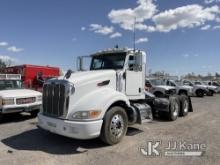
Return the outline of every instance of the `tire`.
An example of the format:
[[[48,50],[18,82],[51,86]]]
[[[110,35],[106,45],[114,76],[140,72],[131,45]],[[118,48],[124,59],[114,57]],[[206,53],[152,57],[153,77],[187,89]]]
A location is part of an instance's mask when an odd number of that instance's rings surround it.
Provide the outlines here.
[[[209,90],[207,94],[207,96],[213,96],[214,94],[215,93],[211,90]]]
[[[200,89],[199,88],[196,92],[196,96],[199,97],[204,97],[204,91]]]
[[[0,122],[2,120],[3,116],[2,112],[1,114],[0,112]]]
[[[180,116],[187,116],[188,112],[189,112],[190,106],[189,98],[186,96],[183,95],[179,97],[180,101]]]
[[[187,92],[185,91],[181,91],[180,90],[179,95],[183,95],[187,96]]]
[[[127,115],[125,111],[122,107],[117,106],[113,106],[115,107],[112,107],[107,111],[103,121],[103,123],[100,137],[103,142],[107,144],[112,145],[119,143],[123,138],[125,135],[127,131],[128,123],[128,119]]]
[[[38,112],[39,114],[39,110],[35,110],[30,112],[31,117],[35,118],[36,117],[37,117]]]
[[[168,115],[168,118],[170,121],[174,121],[178,118],[180,110],[180,105],[177,97],[170,97],[169,99],[170,103]]]

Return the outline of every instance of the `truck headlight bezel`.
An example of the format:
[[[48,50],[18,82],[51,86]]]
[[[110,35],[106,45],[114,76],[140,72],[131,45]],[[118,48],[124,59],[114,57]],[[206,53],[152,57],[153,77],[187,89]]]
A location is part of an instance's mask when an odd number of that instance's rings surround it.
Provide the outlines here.
[[[14,98],[2,98],[2,103],[1,101],[2,104],[0,105],[14,105],[15,103]]]
[[[37,102],[42,102],[42,96],[37,96]]]
[[[98,118],[101,113],[101,110],[92,110],[90,111],[79,111],[75,112],[72,116],[72,119],[77,120],[87,120],[94,119]]]

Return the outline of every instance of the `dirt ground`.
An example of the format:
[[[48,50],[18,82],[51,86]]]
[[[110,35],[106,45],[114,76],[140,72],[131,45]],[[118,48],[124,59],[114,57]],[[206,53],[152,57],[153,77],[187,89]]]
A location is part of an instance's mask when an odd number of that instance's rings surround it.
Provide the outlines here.
[[[180,117],[177,121],[171,122],[165,120],[157,119],[151,123],[147,123],[143,125],[136,125],[129,128],[127,135],[120,144],[112,146],[107,146],[98,139],[82,141],[68,138],[57,135],[41,130],[36,127],[37,119],[32,119],[28,114],[6,116],[0,124],[0,165],[28,165],[32,164],[37,165],[80,165],[87,164],[92,165],[115,164],[113,165],[122,164],[130,165],[141,164],[155,164],[159,165],[166,164],[186,164],[201,165],[206,164],[215,165],[220,164],[220,94],[213,97],[197,98],[192,98],[194,112],[190,113],[185,117]],[[164,156],[162,151],[161,156],[145,156],[140,152],[140,148],[146,146],[148,141],[160,141],[161,143],[160,150],[163,151],[169,141],[174,141],[181,142],[205,144],[206,148],[203,156],[197,157],[193,156],[182,157]]]

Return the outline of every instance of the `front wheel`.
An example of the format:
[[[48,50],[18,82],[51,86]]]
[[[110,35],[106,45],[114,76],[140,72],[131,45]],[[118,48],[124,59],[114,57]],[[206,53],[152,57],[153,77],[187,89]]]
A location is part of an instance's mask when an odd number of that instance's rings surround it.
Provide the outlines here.
[[[170,121],[174,121],[178,118],[180,109],[179,102],[177,98],[178,97],[170,97],[169,99],[170,103],[168,115],[168,118]]]
[[[38,116],[37,115],[39,112],[39,110],[35,110],[30,112],[32,118],[33,116],[34,118]]]
[[[122,107],[116,106],[111,108],[107,111],[103,121],[103,124],[101,132],[101,137],[100,135],[101,140],[110,145],[113,145],[119,143],[125,135],[127,131],[128,123],[128,119],[127,115],[125,111]]]
[[[196,91],[196,93],[197,97],[204,97],[204,91],[199,89],[199,90]]]

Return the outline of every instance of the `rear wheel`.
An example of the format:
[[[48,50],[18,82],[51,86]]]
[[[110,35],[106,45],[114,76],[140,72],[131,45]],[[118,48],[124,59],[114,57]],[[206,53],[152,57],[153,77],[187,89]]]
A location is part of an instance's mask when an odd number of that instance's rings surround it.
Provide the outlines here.
[[[128,123],[128,119],[127,115],[125,111],[122,107],[117,106],[110,108],[108,112],[107,110],[105,117],[104,118],[102,129],[101,132],[101,137],[100,135],[101,140],[110,145],[113,145],[119,143],[125,135],[127,131]]]
[[[180,116],[186,116],[188,114],[190,105],[189,100],[187,96],[182,96],[184,95],[180,96]]]
[[[197,98],[198,97],[204,97],[204,91],[199,89],[196,91]]]
[[[213,96],[214,94],[215,93],[211,90],[209,90],[207,94],[207,96]]]
[[[177,97],[170,97],[169,99],[170,103],[168,115],[168,119],[171,121],[174,121],[178,118],[180,109],[179,101],[178,101]]]

